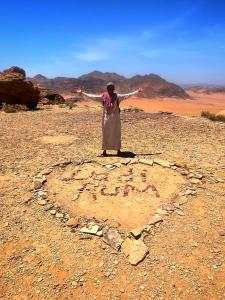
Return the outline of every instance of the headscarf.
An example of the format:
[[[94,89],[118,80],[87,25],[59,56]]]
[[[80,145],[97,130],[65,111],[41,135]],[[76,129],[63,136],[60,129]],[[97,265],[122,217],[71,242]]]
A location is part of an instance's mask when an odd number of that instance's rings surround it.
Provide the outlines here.
[[[114,106],[117,100],[117,94],[113,92],[114,93],[110,94],[108,92],[104,92],[102,96],[104,105],[106,106],[106,111],[108,115],[112,113],[113,111]],[[113,86],[114,88],[114,84],[111,82],[107,84],[107,89],[109,86]]]

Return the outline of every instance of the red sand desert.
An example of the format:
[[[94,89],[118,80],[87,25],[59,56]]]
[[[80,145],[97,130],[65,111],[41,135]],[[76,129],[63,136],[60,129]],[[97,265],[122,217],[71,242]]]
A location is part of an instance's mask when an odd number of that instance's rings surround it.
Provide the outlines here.
[[[131,106],[142,108],[145,112],[160,112],[158,111],[171,112],[180,115],[189,115],[193,116],[200,115],[202,111],[209,111],[216,114],[224,110],[225,110],[225,93],[214,93],[209,95],[202,93],[196,93],[188,90],[189,95],[193,98],[190,100],[177,99],[165,98],[155,99],[135,98],[131,98],[126,100],[121,103],[121,107],[123,108]]]
[[[147,99],[145,98],[138,98],[132,97],[126,100],[121,103],[121,108],[135,107],[140,108],[147,112],[171,112],[175,114],[179,115],[200,116],[202,111],[209,111],[216,114],[224,114],[225,106],[225,93],[216,93],[206,94],[203,92],[198,92],[188,91],[188,93],[192,98],[187,100],[182,99],[162,98]],[[78,106],[83,106],[85,105],[94,107],[99,105],[99,103],[90,99],[87,99],[77,103]],[[72,96],[70,95],[64,95],[66,99]]]

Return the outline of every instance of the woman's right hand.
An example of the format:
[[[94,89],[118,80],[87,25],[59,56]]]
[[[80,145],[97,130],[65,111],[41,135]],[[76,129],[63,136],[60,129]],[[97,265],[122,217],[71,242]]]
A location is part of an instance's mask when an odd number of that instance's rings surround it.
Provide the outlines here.
[[[81,88],[78,88],[74,90],[75,93],[82,94],[82,92]]]

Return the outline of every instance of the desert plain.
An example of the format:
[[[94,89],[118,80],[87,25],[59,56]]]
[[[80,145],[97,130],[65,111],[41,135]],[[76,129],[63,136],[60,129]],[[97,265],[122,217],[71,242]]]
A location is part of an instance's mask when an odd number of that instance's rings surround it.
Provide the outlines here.
[[[62,105],[40,106],[38,110],[13,113],[0,112],[0,193],[1,209],[0,234],[1,238],[0,253],[0,298],[5,299],[180,299],[225,299],[225,260],[224,256],[225,222],[225,123],[212,121],[200,117],[201,111],[206,110],[216,113],[225,110],[225,95],[192,93],[193,100],[158,99],[150,100],[134,98],[123,101],[121,109],[123,157],[115,157],[113,151],[109,157],[99,158],[101,147],[101,127],[102,107],[94,101],[84,101],[79,103],[72,109]],[[143,257],[137,264],[130,264],[129,240],[145,245]],[[122,245],[116,249],[101,236],[105,228],[111,228],[120,235]],[[94,234],[85,233],[84,227],[90,226],[99,228]],[[126,110],[129,106],[139,107],[144,110]],[[41,179],[41,186],[35,186],[35,180]],[[138,245],[135,254],[140,255]],[[152,221],[157,214],[158,221]],[[141,234],[132,234],[132,230]]]

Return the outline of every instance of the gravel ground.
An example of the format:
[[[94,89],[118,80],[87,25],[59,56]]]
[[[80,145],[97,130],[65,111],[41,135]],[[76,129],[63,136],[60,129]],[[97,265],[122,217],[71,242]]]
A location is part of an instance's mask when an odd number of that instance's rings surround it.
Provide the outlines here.
[[[82,239],[67,228],[64,223],[53,217],[35,202],[29,202],[32,192],[32,184],[33,176],[43,169],[60,162],[95,158],[101,152],[101,112],[99,108],[85,107],[78,107],[72,110],[55,107],[44,108],[37,111],[11,114],[0,113],[0,145],[1,149],[0,166],[0,234],[1,238],[0,253],[0,298],[5,299],[156,299],[225,299],[225,274],[224,245],[225,231],[224,223],[225,209],[225,125],[200,118],[181,117],[167,114],[150,114],[142,112],[121,112],[123,151],[133,152],[137,158],[151,158],[158,157],[171,161],[178,161],[204,173],[206,177],[202,185],[196,185],[197,196],[191,198],[183,207],[184,215],[171,214],[164,223],[145,238],[145,243],[149,249],[149,253],[145,260],[136,266],[131,266],[122,253],[114,250],[105,244],[97,236],[92,236],[88,239]],[[114,158],[109,157],[105,160],[110,163]]]

